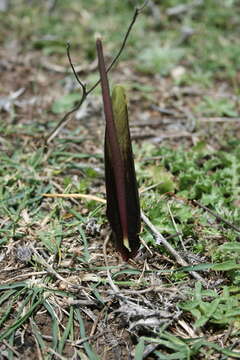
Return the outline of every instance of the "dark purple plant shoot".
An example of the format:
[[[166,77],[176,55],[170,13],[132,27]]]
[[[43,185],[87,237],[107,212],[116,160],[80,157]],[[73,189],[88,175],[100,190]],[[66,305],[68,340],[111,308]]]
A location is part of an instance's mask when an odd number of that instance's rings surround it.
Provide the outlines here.
[[[107,216],[112,230],[111,237],[115,244],[117,249],[121,254],[125,261],[135,256],[140,245],[139,234],[141,227],[141,220],[139,198],[133,156],[129,127],[126,97],[123,86],[118,85],[114,86],[111,98],[110,93],[108,79],[104,59],[101,40],[99,38],[96,43],[97,47],[99,69],[101,82],[104,111],[106,120],[105,141],[105,146],[104,150],[105,156],[105,174],[107,205]]]

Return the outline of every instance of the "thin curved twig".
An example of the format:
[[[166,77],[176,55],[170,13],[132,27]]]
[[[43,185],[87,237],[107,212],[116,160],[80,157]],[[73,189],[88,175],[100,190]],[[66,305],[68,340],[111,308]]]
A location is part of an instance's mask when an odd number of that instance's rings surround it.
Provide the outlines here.
[[[149,228],[153,234],[155,238],[157,243],[163,245],[168,252],[174,257],[178,264],[185,267],[186,266],[190,266],[173,247],[168,242],[156,228],[150,221],[146,215],[142,212],[141,213],[141,217],[142,219]],[[200,274],[199,274],[195,271],[190,271],[190,273],[196,280],[201,281],[204,287],[207,287],[207,282],[202,278]]]
[[[88,90],[86,89],[86,85],[80,80],[75,70],[71,60],[70,53],[70,46],[71,45],[67,44],[67,55],[72,69],[75,77],[82,89],[82,96],[78,103],[73,109],[66,113],[56,126],[45,139],[46,146],[56,137],[63,127],[65,127],[70,120],[70,116],[80,108],[87,97],[100,83],[100,79]],[[122,44],[118,52],[110,64],[107,68],[107,73],[110,71],[121,55],[124,49],[129,36],[133,26],[138,16],[141,12],[146,6],[149,0],[146,0],[141,7],[136,7],[132,19],[128,27],[125,35],[123,39]]]
[[[83,83],[78,76],[77,72],[76,72],[73,64],[71,59],[70,50],[70,43],[67,43],[67,56],[71,67],[75,77],[80,86],[81,86],[82,90],[82,95],[83,97],[86,93],[86,84]]]
[[[239,233],[240,233],[240,228],[238,227],[234,224],[225,219],[217,213],[216,213],[196,200],[191,201],[196,205],[208,212],[212,215],[218,220],[222,222],[226,225]]]

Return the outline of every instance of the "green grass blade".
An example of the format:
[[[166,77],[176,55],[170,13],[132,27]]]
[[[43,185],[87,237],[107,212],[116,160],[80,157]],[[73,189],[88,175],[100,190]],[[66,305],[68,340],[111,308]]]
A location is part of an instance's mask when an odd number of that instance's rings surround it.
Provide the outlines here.
[[[7,319],[15,305],[17,300],[25,291],[25,289],[20,290],[19,292],[15,293],[15,297],[14,295],[13,298],[10,299],[10,303],[7,307],[7,310],[6,308],[2,318],[0,320],[0,326],[2,326]]]
[[[52,319],[52,339],[53,337],[52,344],[52,349],[56,351],[58,347],[59,339],[59,330],[57,318],[55,313],[51,306],[47,300],[45,300],[43,304],[46,309],[50,315]]]
[[[42,296],[39,296],[39,298],[35,303],[31,305],[29,310],[22,316],[19,310],[19,315],[17,319],[13,324],[1,333],[0,334],[0,341],[1,341],[12,334],[15,330],[19,328],[32,314],[35,310],[42,302],[43,301]],[[33,294],[30,294],[24,302],[24,306],[26,306],[30,299],[32,295]],[[23,305],[20,307],[23,308]]]
[[[70,333],[73,327],[73,318],[74,310],[73,306],[71,306],[68,320],[67,325],[61,338],[59,342],[58,349],[58,353],[61,354],[63,350]]]
[[[3,293],[3,294],[0,298],[0,305],[1,307],[2,303],[4,303],[8,298],[13,296],[14,294],[15,292],[16,294],[16,290],[10,290],[5,293]]]
[[[13,283],[4,285],[0,285],[0,291],[3,290],[11,289],[15,289],[21,287],[19,288],[24,287],[28,286],[27,285],[27,283],[25,282],[20,282],[18,283]]]
[[[33,335],[34,335],[40,349],[42,353],[45,353],[47,348],[42,337],[41,331],[39,329],[37,325],[34,321],[33,318],[30,318],[30,322]]]
[[[144,339],[142,338],[141,337],[135,349],[135,360],[141,360],[143,359],[144,347]]]
[[[8,341],[9,345],[13,346],[12,347],[14,346],[14,342],[15,332],[13,332],[9,338]],[[14,353],[9,347],[8,352],[8,360],[14,360]]]
[[[84,324],[83,320],[81,316],[80,310],[79,309],[75,309],[75,315],[77,320],[78,320],[80,328],[80,332],[81,338],[86,338],[86,336]],[[86,341],[83,345],[85,351],[89,359],[90,360],[100,360],[100,358],[96,355],[92,349],[91,345]]]

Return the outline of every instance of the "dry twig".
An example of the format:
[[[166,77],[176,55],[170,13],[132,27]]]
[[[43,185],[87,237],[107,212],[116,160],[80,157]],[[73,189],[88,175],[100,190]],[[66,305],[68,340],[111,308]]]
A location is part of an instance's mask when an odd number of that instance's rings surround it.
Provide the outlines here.
[[[65,279],[50,266],[46,261],[37,251],[33,246],[29,246],[36,257],[36,261],[37,261],[46,268],[49,273],[53,275],[59,280],[65,283],[71,287],[77,289],[85,289],[85,287],[77,284],[74,284]]]
[[[100,78],[88,91],[85,85],[79,78],[72,63],[70,55],[70,44],[67,44],[67,55],[72,69],[75,77],[81,87],[82,91],[82,96],[80,100],[76,106],[72,110],[65,114],[63,118],[59,122],[57,125],[45,139],[46,145],[50,143],[57,135],[60,131],[70,120],[70,116],[79,109],[87,97],[100,83]],[[107,69],[107,74],[111,70],[121,55],[124,49],[129,36],[133,26],[138,16],[145,7],[148,1],[145,1],[141,7],[137,7],[134,12],[132,19],[129,25],[125,35],[121,46],[118,52]]]
[[[239,228],[235,225],[226,220],[221,216],[205,206],[200,203],[196,200],[193,200],[193,203],[200,207],[211,214],[212,215],[217,219],[221,221],[228,226],[236,231],[240,233],[240,228]]]
[[[60,194],[54,193],[52,194],[42,194],[42,196],[52,198],[65,198],[69,199],[73,198],[76,199],[80,199],[82,198],[88,200],[93,200],[104,203],[105,205],[106,201],[106,200],[96,196],[88,194]]]
[[[185,267],[186,266],[190,266],[168,242],[160,233],[143,212],[141,212],[141,215],[142,219],[152,232],[154,234],[156,241],[157,244],[160,244],[164,246],[167,250],[176,260],[178,264]],[[194,271],[190,271],[190,273],[193,277],[199,281],[201,281],[204,286],[207,287],[207,283],[198,273]]]
[[[20,353],[16,351],[14,347],[12,346],[4,339],[3,342],[7,348],[8,347],[19,359],[20,357]]]

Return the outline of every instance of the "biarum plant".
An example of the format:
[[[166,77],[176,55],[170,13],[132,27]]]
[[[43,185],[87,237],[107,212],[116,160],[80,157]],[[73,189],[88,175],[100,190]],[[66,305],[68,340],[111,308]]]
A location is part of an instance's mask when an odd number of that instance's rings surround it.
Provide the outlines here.
[[[139,198],[130,136],[126,98],[124,89],[121,85],[114,86],[111,99],[108,80],[104,59],[101,39],[96,40],[97,49],[103,100],[104,109],[106,121],[105,142],[105,175],[107,202],[107,216],[112,230],[111,237],[116,245],[117,249],[125,260],[135,256],[140,245],[139,234],[141,226],[141,220]]]

